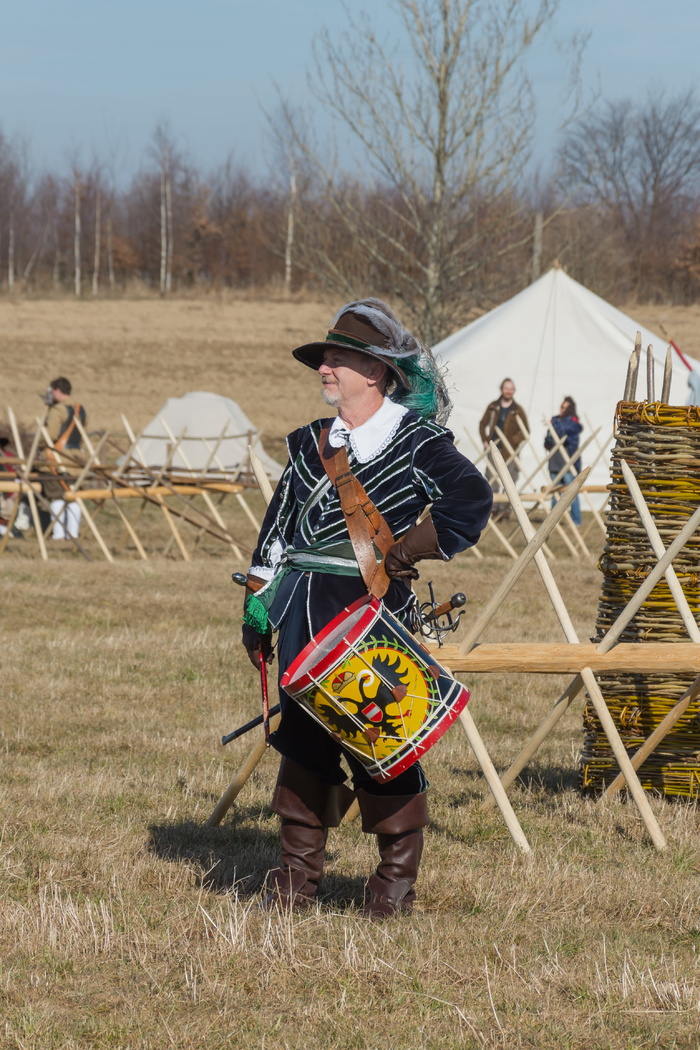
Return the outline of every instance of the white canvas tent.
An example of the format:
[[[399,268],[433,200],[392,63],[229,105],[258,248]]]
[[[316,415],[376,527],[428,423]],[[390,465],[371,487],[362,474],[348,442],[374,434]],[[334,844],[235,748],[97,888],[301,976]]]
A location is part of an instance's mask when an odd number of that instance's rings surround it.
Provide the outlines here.
[[[174,470],[190,467],[196,470],[223,470],[229,474],[246,468],[248,461],[248,444],[252,444],[269,478],[278,480],[283,468],[265,452],[254,425],[238,405],[229,398],[209,392],[188,392],[180,398],[170,398],[146,427],[132,455],[147,467],[162,467],[166,460],[175,437],[175,444],[185,432],[169,464]]]
[[[667,342],[569,277],[562,269],[556,267],[511,299],[442,341],[433,349],[447,367],[454,407],[449,423],[463,452],[472,458],[476,452],[467,435],[467,431],[480,448],[478,425],[488,403],[497,397],[502,380],[510,376],[516,384],[516,399],[527,411],[535,449],[542,449],[546,428],[545,420],[557,413],[564,395],[574,397],[583,426],[582,441],[599,426],[598,442],[607,443],[611,435],[616,404],[623,396],[627,367],[637,331],[641,331],[643,349],[652,344],[656,359],[656,397],[660,396]],[[683,405],[686,401],[688,368],[675,353],[670,402]],[[603,456],[593,470],[588,482],[598,485],[608,484],[609,456]],[[646,367],[643,359],[636,393],[639,400],[646,397]],[[599,449],[595,440],[584,451],[583,462],[590,465]],[[534,468],[536,462],[531,452],[524,453],[524,468]],[[536,481],[537,488],[545,479],[541,476]]]

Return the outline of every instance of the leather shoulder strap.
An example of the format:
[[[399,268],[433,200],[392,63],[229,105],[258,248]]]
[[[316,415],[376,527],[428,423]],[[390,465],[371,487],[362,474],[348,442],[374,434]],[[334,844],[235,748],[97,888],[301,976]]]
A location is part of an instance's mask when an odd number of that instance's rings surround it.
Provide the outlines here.
[[[75,406],[68,406],[68,410],[70,414],[65,430],[61,433],[54,446],[56,450],[60,451],[65,448],[70,437],[76,427],[76,416],[82,407],[76,404]]]
[[[361,574],[370,594],[381,599],[388,589],[390,582],[382,564],[376,562],[375,547],[384,555],[394,541],[390,528],[350,468],[345,446],[333,450],[329,443],[329,428],[324,427],[319,438],[319,453],[323,467],[332,484],[336,487],[352,544]]]

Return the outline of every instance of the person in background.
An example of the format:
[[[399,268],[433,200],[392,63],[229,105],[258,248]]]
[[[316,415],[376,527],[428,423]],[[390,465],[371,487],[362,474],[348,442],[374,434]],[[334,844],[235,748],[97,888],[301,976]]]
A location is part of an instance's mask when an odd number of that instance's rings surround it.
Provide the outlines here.
[[[20,493],[0,492],[0,536],[4,535],[10,527],[10,535],[14,538],[23,538],[23,533],[17,529],[15,524],[20,503]],[[16,452],[12,444],[12,440],[9,434],[5,432],[5,426],[0,422],[0,472],[5,476],[5,480],[16,481],[17,471],[13,462],[16,458]]]
[[[50,509],[54,522],[52,532],[52,540],[63,540],[71,537],[78,538],[82,513],[77,502],[66,502],[64,495],[69,483],[57,474],[78,474],[77,460],[82,444],[81,433],[77,425],[77,419],[83,428],[87,425],[87,415],[84,407],[74,402],[71,397],[72,385],[66,377],[59,377],[50,383],[44,399],[48,407],[44,423],[50,444],[42,443],[40,447],[47,461],[56,465],[52,472],[58,476],[42,481],[42,489],[46,498],[50,500]],[[59,453],[60,465],[55,454]],[[64,458],[60,453],[67,453]]]
[[[572,459],[579,448],[579,436],[583,428],[577,416],[576,402],[567,395],[562,402],[559,415],[552,417],[544,442],[545,450],[553,450],[556,442],[552,429],[558,438],[565,437],[564,443],[552,452],[549,462],[550,477],[555,481],[566,463],[569,463],[566,472],[559,477],[558,484],[568,485],[581,470],[581,458]],[[572,503],[570,510],[572,520],[575,525],[581,526],[581,513],[579,497],[577,496]]]
[[[514,399],[516,388],[512,379],[506,377],[501,384],[499,397],[488,405],[480,422],[479,429],[484,449],[488,449],[489,443],[493,440],[506,461],[511,478],[516,484],[520,471],[515,458],[509,459],[512,449],[515,453],[529,432],[528,419],[524,409]],[[489,457],[488,464],[485,473],[493,492],[498,494],[500,487],[498,476]],[[500,512],[499,517],[508,517],[510,513],[510,506]],[[499,432],[504,436],[510,448],[502,442]]]

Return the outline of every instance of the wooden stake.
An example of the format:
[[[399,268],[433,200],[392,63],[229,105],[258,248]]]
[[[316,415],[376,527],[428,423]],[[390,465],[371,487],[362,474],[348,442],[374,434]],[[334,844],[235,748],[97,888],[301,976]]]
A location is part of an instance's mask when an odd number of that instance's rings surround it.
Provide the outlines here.
[[[670,404],[670,393],[672,377],[672,347],[669,346],[666,353],[664,369],[664,374],[661,398],[662,404]]]
[[[459,719],[472,749],[483,772],[494,799],[499,808],[513,840],[523,853],[531,853],[531,848],[523,832],[519,822],[479,733],[467,705],[459,715]]]
[[[78,483],[84,475],[85,471],[84,469],[81,474],[66,492],[66,496],[70,492],[73,496],[73,501],[77,503],[81,510],[84,516],[88,526],[106,559],[109,563],[113,563],[114,560],[93,519],[84,502],[80,497],[76,489]],[[45,441],[49,447],[52,443],[46,427],[37,420]],[[57,465],[62,465],[61,455],[55,453]],[[94,457],[94,449],[88,460],[88,465]],[[67,458],[65,451],[62,454],[63,458]],[[74,537],[68,537],[74,539]]]
[[[655,400],[655,390],[654,363],[653,348],[651,344],[647,348],[646,362],[647,370],[647,401],[652,404]]]
[[[635,345],[629,360],[625,386],[623,397],[623,401],[628,402],[634,401],[636,398],[637,379],[641,353],[641,332],[637,331]]]
[[[492,530],[499,541],[504,547],[509,555],[516,561],[519,555],[509,542],[502,531],[492,517],[489,517],[486,528]]]
[[[251,467],[261,492],[266,504],[269,504],[273,496],[273,489],[270,481],[259,458],[250,444],[248,450],[250,459]]]
[[[653,813],[647,796],[639,780],[614,723],[607,705],[590,668],[584,668],[581,673],[582,680],[596,711],[597,716],[606,735],[625,780],[655,847],[660,851],[666,849],[666,841]]]
[[[219,824],[253,771],[267,750],[266,740],[264,734],[251,750],[207,822],[206,826],[215,826]],[[250,445],[248,447],[251,466],[265,501],[268,505],[273,494],[270,482],[258,457]],[[271,720],[270,729],[274,732],[278,725],[281,716],[277,715]]]
[[[263,734],[250,751],[243,763],[239,768],[234,778],[222,796],[206,823],[206,827],[218,826],[267,750],[265,738]],[[270,729],[274,732],[279,724],[280,715],[276,715],[270,722]]]
[[[534,755],[583,688],[583,682],[581,677],[578,673],[558,699],[515,760],[501,778],[501,784],[505,790],[510,787]],[[482,809],[486,811],[493,807],[493,800],[490,796],[482,801]]]
[[[45,562],[49,559],[41,525],[37,503],[32,487],[28,484],[27,495],[41,557]],[[7,411],[16,450],[24,459],[24,453],[19,432],[13,410],[8,406]],[[38,429],[34,436],[29,456],[25,461],[23,473],[24,480],[29,481],[29,476],[37,450],[40,437],[40,433]]]
[[[460,646],[460,651],[468,652],[479,638],[498,611],[504,600],[528,567],[564,514],[588,476],[589,468],[585,468],[565,491],[555,508],[553,508],[530,541],[477,618]]]

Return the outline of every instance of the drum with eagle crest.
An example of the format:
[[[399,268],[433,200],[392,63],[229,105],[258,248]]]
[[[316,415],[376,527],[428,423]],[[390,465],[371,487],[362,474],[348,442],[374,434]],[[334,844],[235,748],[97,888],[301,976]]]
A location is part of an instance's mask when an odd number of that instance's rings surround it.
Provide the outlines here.
[[[345,609],[308,643],[282,676],[281,687],[305,708],[326,730],[365,765],[369,774],[379,782],[389,781],[422,757],[454,721],[469,700],[469,691],[450,674],[376,598],[363,597]]]

